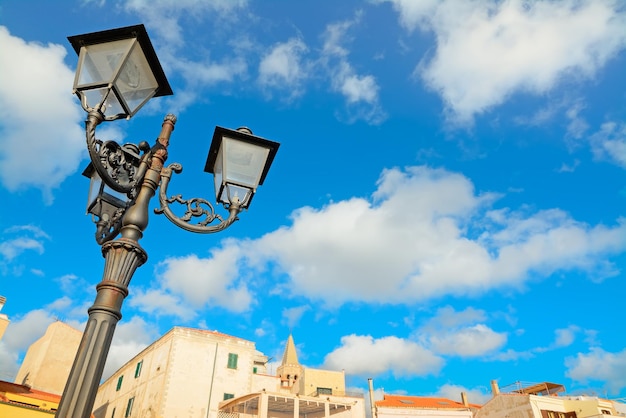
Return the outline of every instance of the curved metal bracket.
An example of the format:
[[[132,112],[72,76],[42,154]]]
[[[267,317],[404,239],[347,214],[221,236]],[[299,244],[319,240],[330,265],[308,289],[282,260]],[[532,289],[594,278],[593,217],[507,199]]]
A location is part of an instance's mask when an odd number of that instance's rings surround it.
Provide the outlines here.
[[[150,158],[150,154],[141,158],[138,151],[148,152],[150,148],[147,142],[143,141],[138,145],[132,144],[121,145],[114,141],[103,141],[96,139],[95,132],[96,128],[101,122],[105,120],[101,112],[93,110],[89,112],[85,123],[87,147],[91,162],[98,174],[107,186],[118,192],[127,194],[131,199],[136,197],[137,189],[142,179],[146,169],[142,167],[138,168],[129,157],[134,154],[134,158],[145,160]]]
[[[201,198],[183,199],[181,195],[175,195],[171,197],[167,198],[167,189],[173,172],[178,173],[182,172],[182,165],[178,163],[173,163],[161,170],[161,184],[159,190],[159,194],[160,208],[153,210],[157,214],[164,214],[172,222],[176,225],[188,231],[199,233],[213,233],[221,231],[228,227],[238,219],[237,215],[242,211],[239,202],[232,203],[226,207],[229,212],[228,218],[224,219],[218,214],[216,214],[213,206],[206,200]],[[171,210],[170,204],[176,202],[187,207],[183,216],[178,216]],[[201,218],[196,224],[189,223],[196,218]],[[215,225],[209,225],[216,220],[220,222]]]

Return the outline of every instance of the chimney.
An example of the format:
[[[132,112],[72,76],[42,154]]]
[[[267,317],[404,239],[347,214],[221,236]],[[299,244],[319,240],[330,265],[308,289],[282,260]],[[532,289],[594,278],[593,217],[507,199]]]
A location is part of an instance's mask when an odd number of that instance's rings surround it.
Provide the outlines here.
[[[371,409],[372,418],[377,418],[376,408],[375,404],[374,395],[373,381],[372,378],[368,378],[369,392],[369,394]]]
[[[500,394],[500,392],[498,384],[496,380],[492,380],[491,383],[492,393],[494,397]]]
[[[2,296],[0,296],[0,312],[4,306],[6,301],[6,297]]]
[[[462,403],[465,407],[469,407],[468,399],[467,398],[467,394],[465,392],[461,392],[461,395]]]

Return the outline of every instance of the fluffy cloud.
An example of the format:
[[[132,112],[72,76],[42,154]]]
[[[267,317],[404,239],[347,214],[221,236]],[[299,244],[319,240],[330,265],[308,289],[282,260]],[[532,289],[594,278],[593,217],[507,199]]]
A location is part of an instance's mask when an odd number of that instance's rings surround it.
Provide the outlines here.
[[[415,333],[434,353],[445,355],[453,355],[463,357],[473,357],[485,355],[502,347],[507,342],[507,334],[496,332],[480,321],[485,321],[486,317],[485,312],[469,308],[464,311],[456,312],[451,306],[439,309],[437,315]]]
[[[0,274],[6,274],[10,271],[15,276],[19,275],[23,268],[22,266],[15,266],[20,255],[28,251],[33,251],[41,255],[45,250],[45,244],[49,237],[44,231],[37,227],[32,225],[21,225],[9,228],[0,235]]]
[[[502,347],[507,342],[507,334],[496,332],[483,323],[488,319],[484,311],[471,308],[456,312],[452,307],[445,307],[438,310],[434,316],[419,327],[407,338],[392,336],[377,338],[367,335],[348,335],[341,338],[341,345],[326,356],[324,365],[332,369],[344,368],[348,374],[361,375],[379,375],[390,372],[395,376],[420,376],[437,373],[444,366],[445,358],[456,357],[474,357],[492,353]],[[372,362],[371,358],[376,358],[377,362]]]
[[[329,24],[322,36],[324,43],[320,61],[329,73],[333,90],[343,95],[347,104],[351,119],[362,119],[373,124],[381,123],[386,117],[379,104],[379,86],[374,76],[358,74],[348,60],[349,52],[344,46],[347,41],[348,34],[351,27],[359,22],[360,17],[358,13],[355,19],[346,21]]]
[[[67,50],[59,45],[30,43],[11,35],[5,27],[0,26],[0,42],[3,46],[0,50],[0,140],[0,182],[12,192],[29,186],[40,188],[47,202],[53,201],[52,191],[69,175],[76,171],[83,154],[84,134],[81,125],[82,111],[67,88],[73,84],[74,73],[63,62]],[[32,164],[32,149],[47,157],[39,159],[37,164]]]
[[[435,33],[437,48],[432,57],[420,63],[417,70],[427,86],[440,94],[451,113],[460,122],[470,122],[474,116],[502,103],[514,93],[523,92],[542,94],[550,90],[564,77],[592,77],[609,59],[626,46],[626,14],[617,1],[567,0],[548,2],[526,2],[519,0],[502,2],[473,0],[461,3],[452,0],[417,2],[406,0],[380,0],[390,2],[399,15],[400,22],[408,30],[419,29]]]
[[[297,324],[305,313],[311,309],[311,307],[307,305],[303,305],[305,306],[300,306],[296,307],[283,309],[282,314],[284,321],[289,329],[293,329]]]
[[[324,366],[332,370],[344,369],[348,374],[364,376],[369,375],[377,375],[389,372],[398,377],[415,375],[436,374],[441,368],[443,364],[443,359],[437,356],[417,343],[392,336],[376,339],[370,336],[349,335],[342,337],[340,347],[335,349],[325,357]]]
[[[294,37],[286,42],[275,45],[261,60],[259,67],[259,83],[264,87],[286,89],[290,91],[289,97],[295,97],[302,93],[302,82],[307,76],[306,64],[302,63],[302,54],[306,52],[307,48],[303,41]]]
[[[613,226],[589,225],[578,222],[562,211],[555,209],[531,213],[507,209],[491,209],[497,196],[489,193],[477,194],[470,180],[457,173],[422,166],[383,171],[372,199],[355,198],[331,203],[320,209],[307,207],[294,211],[292,224],[269,233],[259,239],[243,241],[230,240],[223,249],[214,252],[212,257],[205,259],[194,256],[164,261],[161,275],[163,288],[176,293],[192,304],[217,303],[221,300],[240,300],[244,310],[249,304],[255,284],[249,290],[240,280],[266,270],[270,265],[274,272],[273,285],[279,290],[334,306],[350,302],[413,303],[451,295],[472,297],[494,289],[522,287],[530,278],[547,277],[557,271],[584,270],[593,278],[604,274],[611,255],[623,252],[626,247],[626,223],[623,219]],[[502,339],[483,327],[467,330],[468,335],[490,335],[492,347],[497,347]]]
[[[590,137],[590,141],[594,157],[600,160],[608,160],[626,169],[626,123],[606,122],[601,127],[599,131]]]
[[[125,9],[130,12],[139,14],[156,33],[170,44],[177,47],[183,46],[185,42],[182,33],[183,30],[179,21],[181,16],[188,15],[194,18],[200,18],[204,15],[211,14],[217,14],[223,16],[234,16],[233,12],[243,8],[248,4],[248,0],[177,0],[174,8],[171,0],[126,0],[125,5]]]
[[[168,310],[169,315],[178,316],[182,318],[190,318],[194,316],[193,309],[208,305],[218,306],[234,312],[243,312],[249,309],[252,303],[252,297],[244,281],[236,279],[241,272],[237,269],[240,250],[235,246],[227,246],[226,248],[212,252],[213,258],[200,258],[195,255],[176,258],[169,258],[161,262],[156,268],[157,282],[153,288],[147,290],[139,289],[137,296],[133,296],[131,303],[144,312],[157,312],[161,306],[169,306],[173,301],[178,308]]]
[[[460,174],[423,167],[412,167],[405,171],[387,170],[382,175],[372,201],[355,198],[330,204],[321,209],[303,208],[293,214],[293,225],[268,234],[252,245],[255,251],[245,250],[253,257],[275,262],[288,275],[288,284],[293,293],[335,304],[353,301],[404,303],[430,299],[446,295],[474,295],[495,288],[521,285],[534,274],[546,276],[559,269],[584,269],[593,271],[598,261],[605,260],[607,254],[622,252],[626,244],[626,223],[622,222],[613,227],[585,225],[577,222],[561,211],[551,210],[528,215],[507,210],[501,217],[486,208],[494,199],[493,194],[477,195],[471,182]]]
[[[580,353],[575,357],[567,358],[565,362],[566,367],[568,367],[567,376],[575,380],[585,382],[593,380],[605,381],[608,389],[613,393],[619,393],[620,390],[626,387],[626,349],[619,352],[613,353],[605,351],[600,348],[593,348],[589,353]]]
[[[469,403],[483,405],[493,397],[491,393],[486,393],[479,388],[469,389],[462,386],[449,384],[445,384],[439,388],[437,392],[433,395],[461,402],[460,393],[466,393]]]
[[[580,327],[572,325],[567,328],[559,329],[555,330],[555,340],[553,346],[556,347],[565,347],[569,346],[574,342],[576,334],[580,331]]]

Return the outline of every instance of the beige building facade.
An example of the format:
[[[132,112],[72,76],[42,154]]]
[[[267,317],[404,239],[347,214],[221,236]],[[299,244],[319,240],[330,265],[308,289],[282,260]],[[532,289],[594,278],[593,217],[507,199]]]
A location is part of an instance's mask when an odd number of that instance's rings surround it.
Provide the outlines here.
[[[293,338],[289,336],[282,362],[275,377],[267,374],[268,357],[256,349],[254,342],[212,331],[175,327],[137,355],[116,372],[99,387],[94,408],[94,417],[99,418],[127,418],[131,417],[154,418],[206,418],[231,417],[240,414],[240,408],[249,412],[253,406],[258,409],[260,415],[269,411],[272,418],[283,416],[300,416],[307,411],[311,413],[308,418],[322,418],[343,413],[334,418],[364,418],[363,398],[346,397],[344,373],[306,368],[300,365],[297,359]],[[275,415],[272,411],[279,405],[280,415]]]
[[[338,395],[340,396],[345,394],[345,375],[343,371],[333,371],[320,369],[308,368],[303,367],[299,362],[295,345],[292,335],[289,335],[285,348],[281,364],[278,368],[277,373],[280,379],[280,390],[306,396],[329,395]]]
[[[29,347],[15,379],[15,383],[28,386],[34,389],[58,395],[62,394],[77,351],[82,337],[82,332],[60,321],[56,321],[49,325],[44,335],[36,341]]]
[[[268,358],[257,351],[253,342],[216,332],[187,328],[175,327],[128,362],[101,385],[95,401],[94,414],[97,418],[138,417],[199,418],[216,417],[219,402],[250,392],[253,375],[266,372]]]
[[[363,395],[351,395],[345,392],[345,372],[308,368],[303,366],[299,363],[293,336],[289,335],[281,362],[277,369],[277,375],[272,377],[259,375],[254,376],[253,392],[233,399],[225,400],[220,403],[218,418],[365,418],[365,408]]]
[[[501,393],[496,383],[492,381],[493,398],[479,409],[474,418],[606,418],[612,416],[626,416],[620,412],[622,406],[610,400],[589,396],[559,396],[560,393],[565,391],[562,385],[546,382],[525,386]]]
[[[7,315],[5,314],[0,313],[0,340],[2,340],[2,338],[10,322]],[[0,296],[0,312],[4,306],[6,299],[4,296]]]

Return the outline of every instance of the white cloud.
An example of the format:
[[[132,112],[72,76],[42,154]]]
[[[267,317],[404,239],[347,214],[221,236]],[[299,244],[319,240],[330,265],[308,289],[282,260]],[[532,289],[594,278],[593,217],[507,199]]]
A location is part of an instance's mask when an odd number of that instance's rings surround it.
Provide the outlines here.
[[[626,349],[615,353],[605,351],[600,348],[593,348],[587,353],[578,353],[576,357],[570,357],[565,360],[565,364],[568,369],[566,375],[575,380],[585,382],[593,380],[605,381],[609,391],[616,394],[626,387]]]
[[[178,47],[183,45],[185,42],[182,35],[183,30],[179,22],[182,16],[199,19],[208,14],[216,14],[219,16],[234,16],[233,12],[240,10],[247,5],[248,0],[177,0],[174,6],[171,0],[127,0],[125,6],[127,11],[139,14],[143,18],[147,25],[153,29],[158,35],[169,43]]]
[[[576,78],[590,78],[611,58],[626,46],[626,13],[615,0],[564,0],[549,2],[528,2],[517,0],[502,2],[473,0],[460,3],[452,0],[421,2],[406,0],[388,0],[399,14],[400,23],[410,31],[419,28],[425,31],[431,31],[436,35],[437,48],[432,57],[423,61],[417,69],[426,85],[441,95],[447,108],[458,122],[467,123],[475,116],[503,103],[510,96],[519,92],[542,94],[549,91],[565,77]]]
[[[390,372],[396,377],[433,374],[437,374],[443,365],[443,359],[416,343],[393,336],[376,339],[370,336],[359,336],[354,334],[342,337],[340,346],[326,356],[324,362],[324,366],[332,370],[345,369],[347,374],[365,376],[378,375]]]
[[[297,96],[302,93],[302,83],[308,77],[307,72],[308,64],[302,63],[302,55],[308,50],[303,41],[297,38],[293,38],[285,42],[275,45],[261,60],[259,66],[259,83],[264,87],[278,88],[282,90],[286,89],[290,91],[289,98]]]
[[[479,388],[469,389],[459,385],[446,384],[438,388],[438,391],[433,395],[457,401],[458,402],[462,402],[461,393],[466,393],[469,404],[476,404],[483,405],[494,396],[490,393],[486,393]]]
[[[608,160],[626,169],[626,123],[607,122],[601,125],[601,129],[590,137],[590,141],[594,157],[600,160]]]
[[[144,290],[140,288],[133,291],[129,301],[129,305],[137,308],[143,312],[159,317],[164,315],[177,317],[186,320],[196,317],[196,311],[185,303],[181,303],[181,298],[171,294],[162,289],[152,289]]]
[[[548,277],[556,271],[583,270],[593,277],[604,273],[611,255],[622,253],[626,248],[626,220],[618,220],[615,226],[589,225],[578,222],[561,210],[553,209],[533,213],[517,212],[507,208],[496,210],[491,209],[496,196],[489,193],[477,194],[470,180],[457,173],[422,166],[383,171],[371,200],[356,198],[331,203],[320,209],[302,208],[292,213],[292,224],[269,233],[257,240],[238,241],[230,240],[225,247],[206,259],[191,257],[164,262],[167,272],[162,274],[164,286],[194,304],[237,298],[238,290],[244,295],[242,306],[247,307],[251,296],[247,288],[237,282],[271,265],[276,274],[273,285],[286,292],[335,306],[350,302],[413,303],[449,295],[475,296],[494,289],[520,288],[531,278]]]
[[[33,251],[39,254],[43,254],[45,250],[45,241],[49,239],[48,235],[41,229],[33,225],[18,225],[6,229],[0,236],[0,274],[4,275],[10,273],[15,276],[20,275],[23,268],[19,263],[20,256],[26,252]]]
[[[21,39],[11,35],[5,27],[0,26],[0,42],[3,46],[0,50],[0,141],[0,181],[10,192],[32,186],[42,190],[45,200],[49,203],[53,200],[52,191],[68,176],[76,171],[83,154],[84,132],[80,125],[82,111],[71,93],[74,74],[63,62],[66,52],[64,47],[52,44],[44,45],[32,42],[28,43]],[[40,158],[33,165],[32,156],[33,150],[47,158]]]
[[[231,82],[237,77],[245,73],[247,69],[247,65],[244,60],[239,57],[235,57],[224,61],[220,63],[208,62],[195,62],[183,59],[177,59],[176,63],[173,67],[182,73],[186,80],[193,85],[211,85],[222,82]]]
[[[41,242],[30,238],[16,238],[11,240],[5,241],[0,243],[0,254],[2,254],[6,260],[10,261],[22,253],[27,250],[34,250],[40,254],[42,254],[44,250]]]
[[[507,337],[505,333],[497,333],[482,323],[457,330],[451,331],[428,337],[430,344],[434,352],[447,355],[457,355],[461,357],[474,357],[481,356],[498,349],[506,343]]]
[[[379,87],[374,75],[360,75],[348,61],[349,51],[344,45],[347,41],[350,28],[359,22],[360,13],[356,17],[352,20],[329,24],[322,36],[324,42],[321,60],[322,64],[326,69],[331,79],[331,85],[333,90],[343,95],[346,101],[350,119],[361,119],[373,124],[380,124],[386,117],[379,103]]]
[[[152,311],[157,307],[170,300],[182,298],[193,307],[201,307],[208,304],[221,307],[233,312],[243,312],[249,309],[252,303],[252,297],[244,280],[237,281],[238,276],[241,272],[238,268],[237,260],[240,255],[240,249],[235,246],[227,245],[224,249],[212,251],[213,258],[200,258],[195,255],[190,255],[185,257],[169,258],[159,263],[156,269],[158,284],[157,288],[139,293],[133,303],[145,311]],[[190,312],[186,309],[169,312],[185,318]]]
[[[493,352],[503,346],[507,341],[507,334],[496,332],[483,323],[487,318],[483,311],[471,308],[458,312],[451,307],[445,307],[438,310],[436,315],[415,332],[421,342],[435,353],[445,355],[453,355],[463,357],[474,357]]]
[[[341,87],[340,85],[339,89],[346,98],[347,102],[350,104],[361,102],[372,104],[376,103],[378,99],[378,86],[374,77],[370,75],[364,76],[360,76],[352,73],[352,70],[344,64],[340,67],[344,73],[339,75]]]
[[[566,328],[559,329],[555,330],[555,340],[553,346],[557,348],[570,346],[575,340],[576,334],[580,332],[580,328],[573,325]]]
[[[286,322],[289,329],[293,329],[295,325],[299,322],[301,318],[307,311],[311,309],[311,307],[307,305],[303,305],[305,306],[300,306],[296,307],[283,309],[282,314],[283,317]]]

